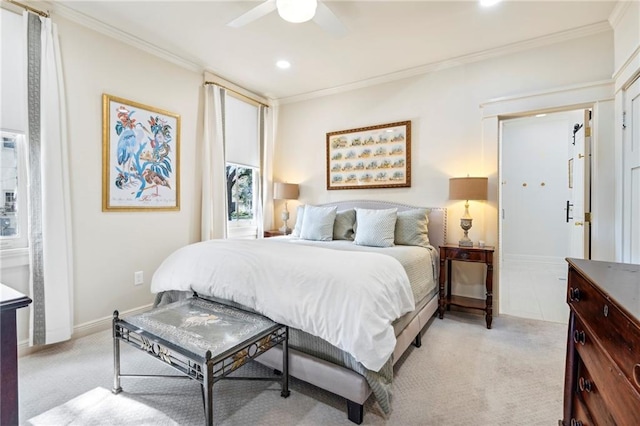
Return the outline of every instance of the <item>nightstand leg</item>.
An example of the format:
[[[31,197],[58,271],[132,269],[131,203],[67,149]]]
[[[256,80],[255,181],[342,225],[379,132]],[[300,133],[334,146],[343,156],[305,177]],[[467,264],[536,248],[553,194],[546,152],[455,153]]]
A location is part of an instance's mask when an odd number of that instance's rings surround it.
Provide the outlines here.
[[[491,329],[492,324],[493,302],[493,297],[492,293],[493,285],[493,264],[492,262],[493,254],[492,252],[488,254],[487,261],[486,291],[486,323],[487,329]]]

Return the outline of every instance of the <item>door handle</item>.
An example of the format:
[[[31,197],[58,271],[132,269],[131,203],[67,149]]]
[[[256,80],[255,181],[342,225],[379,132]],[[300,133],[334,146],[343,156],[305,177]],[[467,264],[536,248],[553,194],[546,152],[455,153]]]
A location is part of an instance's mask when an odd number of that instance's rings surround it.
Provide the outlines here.
[[[566,203],[566,209],[565,207],[566,213],[566,222],[569,223],[569,221],[573,219],[573,217],[570,217],[570,208],[573,207],[573,203],[572,205],[568,199]]]
[[[582,226],[585,224],[582,222],[575,222],[575,226]]]

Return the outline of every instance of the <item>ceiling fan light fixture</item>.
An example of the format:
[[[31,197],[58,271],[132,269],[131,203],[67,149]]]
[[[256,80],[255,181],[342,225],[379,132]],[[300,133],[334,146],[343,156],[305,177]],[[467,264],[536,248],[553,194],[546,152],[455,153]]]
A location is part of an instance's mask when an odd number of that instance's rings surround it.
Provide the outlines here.
[[[276,5],[278,13],[282,19],[292,23],[302,23],[311,20],[315,14],[317,6],[317,0],[276,0]]]

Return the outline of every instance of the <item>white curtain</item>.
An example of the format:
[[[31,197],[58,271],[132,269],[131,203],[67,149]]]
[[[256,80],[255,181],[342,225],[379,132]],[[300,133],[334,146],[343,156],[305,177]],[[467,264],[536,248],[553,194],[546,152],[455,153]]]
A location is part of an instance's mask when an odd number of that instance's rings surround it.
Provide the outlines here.
[[[274,106],[269,108],[263,106],[260,111],[261,123],[261,148],[262,198],[262,220],[258,222],[263,227],[258,229],[258,237],[263,236],[264,229],[274,229],[274,213],[273,190],[273,164],[276,121],[277,117],[278,107]]]
[[[227,214],[228,210],[227,203],[225,149],[224,132],[224,109],[225,89],[215,84],[206,84],[205,88],[204,125],[204,134],[202,164],[202,210],[201,237],[203,241],[211,239],[227,238]]]
[[[27,34],[27,55],[28,127],[27,138],[29,146],[29,220],[30,290],[33,301],[30,326],[30,344],[49,344],[70,339],[73,331],[73,281],[71,221],[69,175],[64,89],[57,30],[50,20],[25,11],[24,18]]]

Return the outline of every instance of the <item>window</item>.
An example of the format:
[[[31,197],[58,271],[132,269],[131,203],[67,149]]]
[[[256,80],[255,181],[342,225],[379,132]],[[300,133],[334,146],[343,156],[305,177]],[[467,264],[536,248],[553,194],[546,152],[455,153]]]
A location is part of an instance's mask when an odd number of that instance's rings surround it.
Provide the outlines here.
[[[27,247],[27,190],[26,161],[24,135],[3,131],[1,135],[2,139],[2,147],[0,151],[0,191],[3,195],[0,204],[0,249],[10,249]]]
[[[260,178],[260,169],[259,110],[257,106],[228,94],[225,98],[224,130],[225,134],[225,154],[226,158],[228,237],[233,238],[255,238],[257,234],[257,224],[259,202],[258,198]]]
[[[256,203],[256,195],[254,189],[254,183],[258,178],[258,173],[257,169],[228,163],[226,167],[227,188],[228,219],[232,224],[251,225],[255,225],[255,212],[254,207]]]

